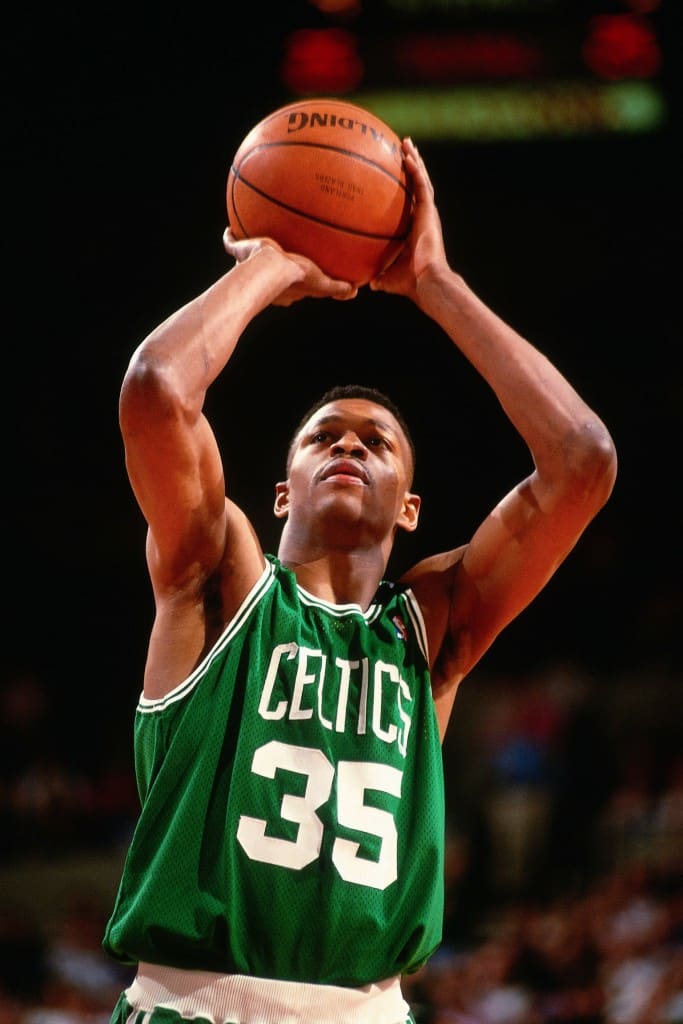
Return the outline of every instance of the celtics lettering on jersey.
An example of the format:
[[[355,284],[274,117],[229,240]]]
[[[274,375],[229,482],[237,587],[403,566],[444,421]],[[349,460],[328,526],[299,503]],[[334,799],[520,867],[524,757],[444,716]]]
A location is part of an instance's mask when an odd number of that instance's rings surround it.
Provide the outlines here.
[[[387,743],[395,743],[404,757],[411,719],[404,706],[412,700],[409,688],[396,665],[378,661],[371,666],[368,657],[353,661],[335,657],[333,673],[327,669],[328,658],[322,651],[298,647],[295,642],[276,645],[272,653],[259,704],[259,714],[265,719],[306,720],[316,716],[323,727],[341,733],[349,729],[363,736],[369,727],[375,736]],[[294,660],[296,666],[291,699],[285,695],[280,699],[275,691],[284,661]],[[349,708],[349,693],[352,674],[357,674],[360,680],[360,700],[356,706]],[[382,708],[388,704],[395,709],[396,721],[382,722]],[[335,707],[333,716],[326,718],[323,710],[330,694]],[[389,699],[382,699],[388,691]]]
[[[331,797],[336,772],[336,814],[339,824],[379,838],[382,844],[377,862],[359,856],[360,843],[338,837],[334,841],[331,859],[343,880],[383,890],[397,878],[397,829],[392,813],[364,803],[368,789],[401,798],[402,770],[384,763],[343,760],[334,765],[321,750],[274,740],[255,750],[251,771],[273,780],[278,769],[287,769],[307,777],[304,796],[284,795],[280,809],[281,818],[299,825],[296,841],[266,834],[268,821],[242,814],[236,837],[250,858],[298,870],[313,862],[320,854],[324,825],[315,811]],[[355,661],[336,657],[331,672],[326,653],[290,642],[274,646],[263,683],[257,712],[264,720],[303,721],[315,718],[324,729],[340,733],[352,732],[359,736],[369,731],[384,743],[394,745],[405,756],[411,720],[408,710],[412,696],[396,665],[363,657]],[[358,695],[357,701],[349,701],[350,692]],[[282,671],[291,662],[291,672]]]

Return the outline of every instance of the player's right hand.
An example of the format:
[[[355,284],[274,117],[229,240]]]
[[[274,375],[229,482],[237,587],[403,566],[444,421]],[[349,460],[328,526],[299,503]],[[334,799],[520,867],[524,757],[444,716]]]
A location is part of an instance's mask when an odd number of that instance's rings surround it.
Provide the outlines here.
[[[290,283],[273,301],[273,305],[288,306],[303,298],[332,298],[342,302],[356,297],[359,287],[352,283],[335,279],[328,276],[312,260],[297,253],[287,252],[273,239],[262,237],[243,239],[236,239],[228,227],[223,235],[224,250],[239,263],[252,258],[258,253],[271,250],[287,260],[296,264],[300,272],[294,283]]]

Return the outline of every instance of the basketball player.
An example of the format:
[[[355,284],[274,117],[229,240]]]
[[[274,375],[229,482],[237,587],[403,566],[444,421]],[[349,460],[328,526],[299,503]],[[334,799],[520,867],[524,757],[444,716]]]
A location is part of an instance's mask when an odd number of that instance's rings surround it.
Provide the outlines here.
[[[443,887],[444,803],[441,746],[458,685],[504,627],[522,611],[548,581],[611,493],[616,471],[615,449],[605,426],[547,359],[485,306],[447,263],[431,181],[415,146],[407,139],[403,146],[416,197],[413,232],[399,258],[370,288],[408,297],[439,325],[490,386],[532,454],[533,470],[487,516],[466,544],[423,560],[394,585],[383,578],[397,531],[417,528],[421,500],[411,489],[415,462],[409,432],[399,412],[383,394],[362,387],[334,390],[304,417],[290,444],[285,480],[276,485],[274,512],[284,522],[277,556],[264,552],[244,512],[227,497],[218,445],[202,410],[208,389],[220,377],[248,323],[271,303],[286,306],[304,297],[354,298],[357,288],[326,277],[314,264],[264,239],[224,243],[236,266],[153,331],[134,354],[122,386],[120,416],[130,482],[148,524],[147,559],[157,607],[135,722],[135,761],[142,807],[104,939],[105,950],[121,962],[138,965],[135,980],[119,999],[112,1021],[208,1020],[222,1024],[403,1024],[414,1019],[401,991],[401,975],[418,970],[440,943]]]

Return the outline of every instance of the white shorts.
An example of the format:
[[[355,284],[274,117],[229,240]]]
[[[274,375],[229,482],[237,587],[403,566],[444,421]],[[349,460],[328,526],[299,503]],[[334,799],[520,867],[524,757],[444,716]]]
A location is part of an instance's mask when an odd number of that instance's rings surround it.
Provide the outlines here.
[[[133,984],[122,994],[130,1009],[129,1020],[141,1012],[150,1014],[143,1024],[153,1024],[153,1010],[158,1009],[173,1009],[184,1019],[203,1018],[214,1024],[405,1024],[412,1019],[409,1007],[402,995],[399,977],[395,977],[355,989],[343,987],[274,980],[241,975],[228,975],[209,972],[183,970],[144,963],[140,963]]]

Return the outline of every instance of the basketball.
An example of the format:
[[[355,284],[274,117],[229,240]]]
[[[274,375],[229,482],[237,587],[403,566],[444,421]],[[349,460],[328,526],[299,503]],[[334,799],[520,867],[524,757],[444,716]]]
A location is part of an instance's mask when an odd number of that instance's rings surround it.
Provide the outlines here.
[[[268,235],[286,250],[311,258],[327,275],[361,285],[373,279],[395,259],[408,236],[411,220],[412,196],[400,139],[387,124],[362,107],[337,99],[306,99],[279,108],[257,123],[240,143],[229,171],[227,182],[227,209],[230,228],[237,239]]]

